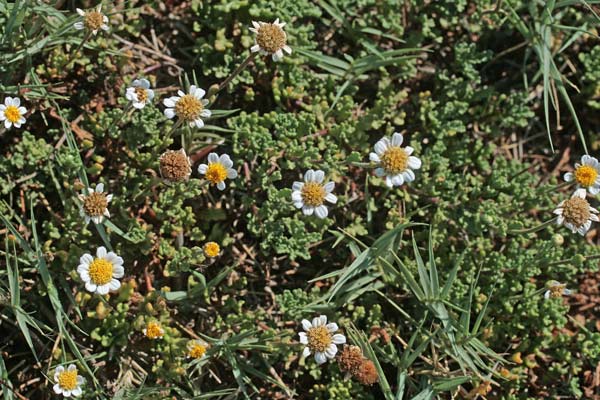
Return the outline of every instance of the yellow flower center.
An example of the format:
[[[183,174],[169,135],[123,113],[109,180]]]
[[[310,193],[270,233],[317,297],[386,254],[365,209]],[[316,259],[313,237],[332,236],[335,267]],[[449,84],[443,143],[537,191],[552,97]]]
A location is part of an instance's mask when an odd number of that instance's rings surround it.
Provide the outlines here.
[[[587,165],[582,165],[576,169],[575,174],[575,179],[581,186],[585,187],[589,187],[593,185],[598,175],[597,171],[594,167]]]
[[[218,162],[209,164],[205,176],[210,182],[215,185],[225,180],[227,176],[227,170],[221,163]]]
[[[205,346],[199,343],[194,343],[189,350],[189,356],[196,359],[203,357],[207,350]]]
[[[400,147],[396,146],[390,146],[384,153],[381,157],[381,164],[387,173],[392,175],[396,175],[406,170],[408,166],[408,155],[405,150]]]
[[[99,285],[104,285],[110,282],[112,278],[113,274],[113,264],[105,259],[101,258],[97,258],[92,261],[89,267],[89,274],[91,279],[94,284]]]
[[[94,31],[100,29],[104,22],[104,16],[101,12],[95,11],[87,11],[84,16],[84,26],[90,30]]]
[[[103,215],[108,205],[106,195],[107,194],[103,193],[94,192],[87,196],[83,200],[83,207],[85,214],[92,217],[95,216],[99,216]]]
[[[220,251],[220,246],[215,242],[209,242],[205,244],[203,249],[206,256],[212,258],[217,257]]]
[[[322,205],[324,201],[326,194],[324,187],[320,184],[315,182],[308,182],[303,185],[301,192],[302,199],[305,204],[310,206],[315,207]]]
[[[566,285],[562,284],[558,284],[551,286],[549,289],[551,298],[560,298],[563,294],[566,287]]]
[[[565,201],[563,205],[563,211],[562,215],[566,222],[570,223],[578,228],[585,224],[589,219],[591,215],[589,203],[586,200],[579,197],[574,197]]]
[[[180,181],[188,179],[192,171],[191,170],[190,162],[186,154],[181,151],[168,150],[167,152],[163,153],[160,158],[160,171],[162,176],[166,179],[173,181]]]
[[[175,105],[175,111],[177,116],[188,122],[193,121],[199,118],[202,111],[203,107],[201,100],[190,94],[186,94],[179,99]]]
[[[308,343],[308,347],[311,351],[316,352],[324,352],[329,346],[332,342],[332,335],[325,326],[317,326],[319,327],[314,327],[308,330],[307,335]]]
[[[6,107],[4,113],[7,120],[13,123],[15,123],[19,121],[21,117],[21,114],[16,106],[12,105]]]
[[[148,99],[148,95],[147,90],[141,87],[136,87],[135,90],[136,96],[138,100],[138,102],[142,102],[145,103]]]
[[[159,324],[155,322],[151,322],[147,324],[146,331],[146,336],[150,339],[154,339],[159,338],[163,336],[163,333],[161,328]]]
[[[61,388],[65,390],[74,390],[77,386],[77,370],[75,369],[70,371],[66,370],[58,375],[58,383]]]
[[[260,26],[257,31],[256,42],[260,47],[269,53],[275,53],[286,45],[287,37],[285,32],[282,28],[277,25],[270,23],[265,23]]]

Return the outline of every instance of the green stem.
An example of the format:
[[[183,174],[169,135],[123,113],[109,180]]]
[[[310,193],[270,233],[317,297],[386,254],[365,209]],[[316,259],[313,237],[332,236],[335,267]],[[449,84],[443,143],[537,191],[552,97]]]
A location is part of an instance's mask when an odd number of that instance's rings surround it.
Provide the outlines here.
[[[90,37],[91,37],[91,31],[87,31],[85,35],[80,43],[76,49],[71,55],[68,60],[64,67],[66,67],[73,61],[79,51]]]
[[[166,136],[167,136],[167,138],[172,136],[173,133],[182,125],[183,121],[182,119],[178,119],[175,124],[174,124],[172,128]]]
[[[545,193],[556,191],[565,187],[571,186],[573,183],[573,181],[567,181],[553,187],[545,191]]]
[[[215,95],[226,87],[233,79],[235,77],[245,69],[248,65],[255,57],[257,55],[257,51],[249,55],[229,76],[215,89],[211,88],[207,96],[209,98]]]
[[[569,259],[565,259],[553,262],[548,264],[548,266],[554,266],[568,263],[572,261],[573,259],[571,258]],[[600,259],[600,254],[592,254],[594,255],[584,256],[583,256],[585,261],[595,260],[596,259]]]
[[[123,111],[123,112],[119,119],[115,122],[113,126],[120,127],[120,124],[125,117],[131,110],[133,108],[133,104],[130,102]]]
[[[539,231],[552,224],[555,223],[558,217],[555,217],[537,226],[530,228],[522,229],[510,230],[509,229],[508,234],[514,235],[523,234],[533,233]]]

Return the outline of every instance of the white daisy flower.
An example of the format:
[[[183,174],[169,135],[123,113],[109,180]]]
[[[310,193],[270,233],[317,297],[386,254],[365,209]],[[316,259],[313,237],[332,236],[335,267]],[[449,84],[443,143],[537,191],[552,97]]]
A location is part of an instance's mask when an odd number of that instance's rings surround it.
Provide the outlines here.
[[[414,150],[411,146],[400,147],[403,141],[403,135],[397,132],[392,135],[391,140],[385,137],[378,141],[374,147],[375,152],[371,152],[369,156],[370,160],[380,166],[375,169],[375,174],[380,177],[386,176],[385,183],[389,187],[399,186],[406,182],[408,183],[415,180],[415,175],[413,171],[421,168],[422,163],[420,159],[411,155]]]
[[[186,346],[188,352],[187,357],[195,359],[200,359],[206,356],[207,351],[209,346],[204,340],[198,339],[193,340],[189,340]]]
[[[292,49],[287,44],[287,36],[283,28],[286,24],[276,19],[273,23],[269,23],[252,21],[253,27],[249,28],[255,35],[255,44],[250,48],[251,52],[259,52],[263,55],[271,55],[274,61],[280,61],[284,56],[283,51],[291,55]]]
[[[100,3],[95,10],[84,11],[79,8],[76,9],[77,13],[82,17],[83,17],[83,21],[79,21],[74,24],[75,29],[80,30],[86,29],[91,31],[95,36],[100,29],[105,31],[109,30],[108,21],[109,23],[108,17],[101,12],[102,6]]]
[[[20,106],[20,99],[17,97],[6,97],[4,103],[5,104],[0,104],[0,121],[4,121],[4,125],[6,129],[11,128],[14,124],[15,128],[20,128],[23,123],[27,122],[24,116],[28,110],[24,107]]]
[[[86,225],[91,220],[97,224],[102,223],[105,217],[110,218],[110,214],[108,210],[108,204],[112,199],[114,195],[110,194],[104,193],[104,185],[100,183],[96,185],[95,189],[89,188],[87,190],[88,195],[84,194],[79,195],[79,198],[82,203],[80,209],[80,215],[85,218]]]
[[[586,199],[586,193],[585,189],[577,189],[570,199],[562,201],[553,212],[554,214],[558,215],[557,222],[558,225],[563,225],[569,229],[574,233],[577,232],[583,236],[590,228],[592,220],[593,221],[599,222],[598,211],[590,205]]]
[[[78,371],[75,364],[70,364],[66,370],[63,366],[59,366],[55,369],[54,378],[55,383],[53,389],[56,394],[61,394],[65,397],[72,397],[70,396],[79,397],[82,393],[81,385],[86,381],[82,376],[78,375]]]
[[[233,162],[227,153],[220,156],[216,153],[210,153],[208,156],[208,164],[201,164],[198,168],[198,173],[205,175],[206,179],[213,185],[216,185],[219,190],[224,190],[226,186],[225,183],[225,179],[235,179],[238,174],[236,170],[232,168],[233,166]]]
[[[164,330],[159,323],[155,321],[150,321],[152,322],[148,322],[146,326],[143,330],[143,334],[148,338],[152,340],[162,338],[164,335]]]
[[[325,218],[328,214],[328,209],[324,204],[325,200],[333,204],[337,203],[337,198],[332,192],[335,185],[334,181],[323,184],[324,174],[323,170],[315,170],[309,169],[304,176],[304,182],[295,181],[292,186],[292,200],[295,207],[302,210],[305,215],[312,215],[313,213],[320,218]]]
[[[581,164],[575,163],[575,172],[567,172],[564,176],[565,181],[570,182],[574,180],[577,184],[577,188],[584,188],[588,190],[590,194],[595,195],[600,192],[600,166],[597,159],[588,155],[583,155],[581,159]]]
[[[303,357],[307,357],[314,352],[315,361],[319,364],[323,364],[329,359],[333,359],[337,352],[337,345],[346,343],[346,337],[341,334],[334,334],[338,329],[337,323],[327,323],[327,318],[324,314],[313,319],[312,323],[304,318],[302,321],[302,326],[305,332],[299,332],[300,342],[306,346],[302,352]]]
[[[567,296],[571,294],[570,290],[566,288],[566,285],[554,280],[548,282],[548,290],[544,294],[544,298],[547,300],[551,298],[559,298],[565,295]]]
[[[81,279],[85,284],[86,289],[91,292],[95,292],[101,295],[105,295],[111,290],[115,291],[119,289],[121,284],[118,278],[122,278],[124,275],[123,259],[112,252],[107,252],[106,248],[102,246],[97,249],[95,258],[90,254],[86,253],[80,259],[80,264],[77,269]]]
[[[144,108],[146,104],[150,104],[154,97],[154,93],[152,89],[150,89],[150,82],[146,79],[137,79],[132,82],[132,86],[127,88],[125,96],[127,100],[131,101],[134,108],[139,109]]]
[[[178,96],[173,96],[163,100],[163,104],[167,107],[164,111],[164,114],[167,118],[172,119],[176,116],[183,121],[188,123],[191,127],[195,126],[201,129],[204,125],[203,118],[207,118],[211,116],[211,111],[205,108],[209,103],[209,101],[203,98],[206,93],[203,89],[198,88],[194,85],[190,85],[189,94],[185,94],[182,90],[178,90]]]

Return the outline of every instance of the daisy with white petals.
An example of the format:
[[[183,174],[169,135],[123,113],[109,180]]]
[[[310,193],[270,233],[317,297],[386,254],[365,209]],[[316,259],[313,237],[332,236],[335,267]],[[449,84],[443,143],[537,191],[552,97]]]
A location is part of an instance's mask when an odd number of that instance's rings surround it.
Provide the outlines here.
[[[178,96],[173,96],[163,100],[163,104],[167,107],[164,112],[164,114],[167,118],[172,119],[176,116],[182,121],[187,123],[192,127],[202,128],[204,125],[203,118],[207,118],[211,116],[211,111],[205,108],[209,103],[209,101],[203,98],[206,93],[203,89],[199,88],[191,84],[188,95],[179,89]]]
[[[82,17],[83,17],[83,21],[79,21],[73,24],[77,30],[81,30],[85,29],[95,35],[101,29],[105,31],[109,30],[108,21],[109,23],[108,17],[101,12],[102,6],[103,5],[99,4],[96,9],[85,11],[79,8],[76,9],[77,13]]]
[[[220,156],[216,153],[210,153],[208,156],[208,164],[201,164],[198,168],[198,173],[205,175],[206,179],[213,185],[216,185],[219,190],[224,190],[226,186],[225,181],[226,178],[231,179],[235,179],[238,175],[236,170],[233,167],[233,162],[227,153]]]
[[[571,294],[570,290],[566,288],[566,285],[554,280],[548,282],[548,290],[544,294],[544,298],[547,300],[551,298],[559,298],[565,295],[567,296]]]
[[[24,116],[28,110],[24,107],[20,106],[20,99],[17,97],[6,97],[4,104],[0,104],[0,121],[4,121],[4,125],[6,129],[12,128],[13,124],[15,128],[20,128],[23,123],[27,122]]]
[[[300,343],[305,345],[302,355],[306,358],[313,353],[315,359],[318,364],[324,364],[328,359],[332,359],[336,356],[337,350],[337,345],[346,343],[346,337],[341,334],[334,334],[338,329],[337,323],[327,323],[327,318],[324,314],[313,319],[312,323],[304,318],[302,321],[302,326],[305,332],[299,332]]]
[[[105,295],[111,290],[115,291],[119,289],[121,284],[118,279],[124,277],[123,259],[112,252],[107,252],[106,248],[102,246],[97,249],[95,258],[90,254],[86,253],[80,259],[80,264],[77,269],[81,279],[85,284],[86,289],[91,292],[95,292],[101,295]]]
[[[562,201],[553,212],[554,214],[558,215],[557,220],[557,225],[563,225],[569,229],[574,233],[577,232],[583,236],[590,228],[592,221],[599,222],[598,211],[590,205],[586,199],[586,193],[585,189],[577,189],[570,199]]]
[[[396,132],[392,135],[391,140],[385,136],[375,144],[374,148],[375,152],[371,152],[369,156],[370,160],[379,166],[375,169],[375,174],[380,177],[385,176],[386,185],[389,187],[399,186],[406,182],[408,183],[415,180],[414,170],[420,169],[422,164],[420,159],[411,155],[415,149],[409,146],[402,148],[403,138],[402,134]]]
[[[255,43],[250,50],[254,53],[258,52],[264,55],[271,55],[274,61],[280,61],[284,56],[283,51],[289,54],[293,53],[292,50],[287,44],[287,36],[283,28],[286,24],[276,19],[273,23],[269,23],[252,21],[253,27],[249,28],[255,35]]]
[[[577,163],[575,165],[575,171],[571,172],[567,172],[564,176],[565,181],[569,182],[574,181],[577,183],[577,187],[587,189],[591,195],[597,195],[600,191],[600,166],[597,159],[588,155],[583,155],[581,159],[581,164]]]
[[[81,385],[86,381],[83,377],[79,375],[75,364],[71,364],[66,369],[62,366],[57,367],[54,374],[54,379],[55,383],[53,389],[56,394],[61,394],[65,397],[72,397],[70,396],[79,397],[82,393]]]
[[[334,181],[323,184],[324,174],[322,170],[316,170],[309,169],[304,176],[304,182],[295,181],[292,186],[292,200],[295,207],[302,210],[305,215],[312,215],[313,213],[320,218],[325,218],[328,214],[328,209],[324,204],[325,201],[334,204],[337,202],[337,198],[332,192],[335,185]]]
[[[150,89],[150,82],[146,79],[137,79],[132,82],[132,86],[127,88],[125,96],[131,103],[134,108],[138,109],[142,109],[146,105],[151,103],[154,97],[154,93],[152,89]]]
[[[85,218],[86,225],[91,220],[97,224],[102,223],[105,217],[110,219],[110,214],[108,210],[108,204],[112,199],[114,195],[110,194],[104,193],[104,185],[100,183],[96,185],[95,189],[89,188],[87,190],[87,195],[83,194],[79,195],[79,198],[82,203],[80,209],[80,215]]]

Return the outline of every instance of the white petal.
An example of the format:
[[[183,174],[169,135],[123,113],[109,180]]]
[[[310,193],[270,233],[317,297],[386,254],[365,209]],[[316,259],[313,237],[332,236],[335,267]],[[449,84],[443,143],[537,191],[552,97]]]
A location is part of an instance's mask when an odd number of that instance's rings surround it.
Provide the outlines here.
[[[304,183],[302,182],[294,181],[292,186],[292,190],[297,191],[301,191],[304,185]]]
[[[386,185],[390,188],[393,188],[394,184],[393,185],[392,178],[390,176],[386,176],[386,180],[385,181]]]
[[[374,147],[376,154],[380,156],[386,151],[387,147],[387,145],[385,141],[383,140],[381,140],[377,142]]]
[[[110,289],[110,284],[106,284],[97,287],[97,293],[101,295],[104,295],[108,293]]]
[[[409,156],[414,152],[414,148],[410,147],[411,146],[406,146],[404,149],[405,153]]]
[[[395,186],[400,186],[404,183],[404,179],[402,175],[400,174],[392,177],[392,184]]]
[[[76,397],[80,396],[82,393],[82,389],[80,387],[76,387],[76,388],[72,390],[72,395]]]
[[[315,172],[311,169],[310,169],[305,172],[304,179],[305,182],[310,182],[314,180],[314,178]]]
[[[292,50],[290,46],[286,45],[283,48],[283,50],[289,54],[292,54]]]
[[[215,163],[219,161],[219,156],[217,155],[218,154],[213,152],[208,155],[208,160],[209,164]]]
[[[392,135],[392,139],[391,142],[393,146],[401,146],[401,145],[403,141],[403,137],[401,133],[396,132]]]
[[[204,123],[202,119],[199,118],[195,120],[194,123],[197,128],[202,128],[204,127]]]
[[[86,290],[87,290],[91,292],[95,292],[97,288],[97,285],[91,282],[86,282],[85,285]]]
[[[333,182],[327,182],[323,187],[326,193],[330,193],[334,190],[335,186],[335,183]]]
[[[572,181],[574,177],[574,174],[572,172],[568,172],[564,174],[564,180],[568,182]]]
[[[99,193],[103,193],[104,189],[104,184],[102,183],[98,183],[95,188],[95,192]]]
[[[97,258],[105,258],[107,255],[107,251],[105,247],[103,246],[99,246],[96,253]]]
[[[111,290],[115,291],[119,289],[121,285],[120,281],[116,279],[112,279],[108,285],[110,290]]]
[[[544,293],[544,297],[547,301],[549,299],[551,294],[550,290],[548,290]]]
[[[303,349],[302,356],[305,358],[309,356],[310,356],[311,352],[309,348],[307,347],[306,347]]]
[[[237,178],[238,174],[236,170],[234,169],[228,169],[227,172],[227,178],[229,179],[233,179]]]
[[[173,108],[168,108],[164,110],[164,115],[169,119],[173,119],[175,116],[175,112]]]
[[[342,344],[346,343],[346,338],[344,335],[340,334],[334,334],[332,338],[332,342],[336,344]]]
[[[372,151],[369,155],[370,162],[371,161],[376,163],[380,163],[381,161],[379,155],[373,152]]]
[[[327,360],[325,353],[320,352],[316,352],[318,353],[315,353],[315,359],[318,365],[325,363]]]
[[[301,202],[302,200],[302,195],[300,191],[293,191],[291,197],[292,201],[295,202]]]
[[[316,216],[322,219],[327,217],[328,213],[328,210],[326,206],[322,205],[315,208],[315,212]]]
[[[376,168],[375,171],[374,170],[376,176],[381,177],[386,175],[384,174],[386,174],[384,169],[382,168]]]
[[[53,387],[53,389],[56,394],[60,394],[62,393],[62,389],[60,387],[58,383],[56,383]],[[57,379],[56,377],[55,380]]]
[[[308,340],[306,332],[300,332],[299,335],[299,340],[301,344],[308,344]]]
[[[326,325],[327,330],[332,333],[337,331],[339,329],[337,323],[330,323]]]
[[[76,8],[76,12],[81,16],[84,16],[85,15],[85,11],[79,8]]]
[[[336,345],[332,343],[332,344],[329,345],[325,353],[328,358],[333,359],[335,356],[338,350]]]
[[[302,326],[305,331],[307,331],[313,327],[311,323],[311,322],[306,319],[303,319],[301,322]]]
[[[320,170],[316,170],[314,176],[314,181],[318,183],[322,183],[324,178],[324,171]]]
[[[299,209],[303,207],[304,205],[303,201],[297,201],[293,203],[295,208]]]
[[[408,166],[412,169],[417,169],[421,168],[422,163],[420,159],[416,157],[412,156],[409,156],[408,161]]]
[[[201,174],[205,174],[208,168],[208,165],[206,164],[200,164],[198,168],[198,172]]]
[[[250,51],[254,53],[255,52],[261,51],[259,50],[261,49],[260,46],[257,44],[253,45],[250,49]]]
[[[174,108],[176,104],[176,103],[179,98],[175,97],[171,97],[163,100],[163,103],[166,107],[170,108]]]
[[[219,162],[226,168],[230,168],[233,166],[233,162],[229,156],[230,155],[224,154],[219,157]]]
[[[80,264],[88,265],[93,262],[93,257],[89,254],[86,253],[80,257]]]
[[[83,30],[84,28],[84,23],[80,21],[79,22],[75,22],[73,25],[74,28],[78,30]]]
[[[328,193],[325,197],[325,200],[333,204],[336,204],[337,202],[337,196],[332,193]]]
[[[590,193],[590,194],[595,195],[599,193],[600,191],[600,187],[593,185],[595,186],[590,186],[588,189]]]
[[[401,174],[406,182],[411,182],[415,180],[415,175],[413,171],[409,169],[408,169]]]
[[[226,186],[225,182],[222,181],[217,184],[217,188],[222,191],[223,190],[227,187]]]
[[[303,213],[308,216],[312,215],[314,213],[315,209],[313,206],[304,205],[302,208]]]

